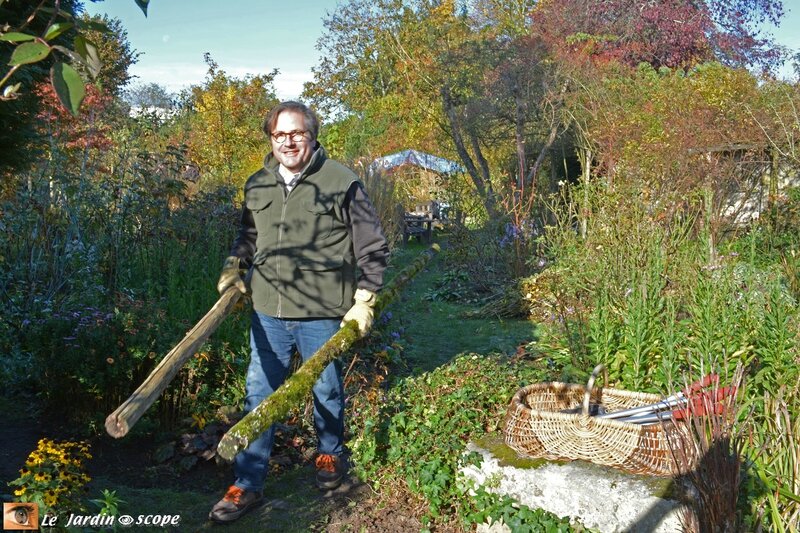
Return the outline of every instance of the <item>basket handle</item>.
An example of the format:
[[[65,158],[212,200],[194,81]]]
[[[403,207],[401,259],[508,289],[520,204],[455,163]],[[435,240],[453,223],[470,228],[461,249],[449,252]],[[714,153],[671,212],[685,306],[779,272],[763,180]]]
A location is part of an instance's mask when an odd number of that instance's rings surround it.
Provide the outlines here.
[[[582,408],[582,415],[589,417],[589,409],[591,392],[594,387],[595,380],[601,371],[603,372],[603,382],[606,386],[608,383],[608,375],[607,370],[602,363],[595,367],[588,381],[584,396]]]

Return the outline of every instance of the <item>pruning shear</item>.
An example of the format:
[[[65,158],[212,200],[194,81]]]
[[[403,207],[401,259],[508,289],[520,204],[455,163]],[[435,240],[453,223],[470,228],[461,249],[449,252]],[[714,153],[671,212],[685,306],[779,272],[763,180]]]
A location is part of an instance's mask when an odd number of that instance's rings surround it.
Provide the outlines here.
[[[693,416],[706,416],[712,414],[722,414],[724,410],[724,404],[720,402],[726,397],[736,395],[736,387],[732,386],[719,388],[719,374],[709,374],[696,381],[680,392],[654,404],[599,415],[598,418],[613,419],[623,422],[639,424],[650,424],[670,419],[679,420],[686,420]]]

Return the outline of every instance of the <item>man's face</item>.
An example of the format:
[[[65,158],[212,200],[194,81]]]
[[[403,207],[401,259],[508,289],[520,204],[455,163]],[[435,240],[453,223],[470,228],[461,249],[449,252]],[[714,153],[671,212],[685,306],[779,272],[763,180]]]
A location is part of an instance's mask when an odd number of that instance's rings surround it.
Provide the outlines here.
[[[302,113],[290,110],[286,110],[279,114],[271,135],[273,153],[279,162],[283,164],[290,172],[297,173],[302,171],[313,155],[313,148],[314,142],[311,137],[311,132],[307,131]],[[303,132],[302,139],[298,141],[294,139],[292,134],[297,134]],[[275,137],[284,134],[285,140],[281,143],[277,142]]]

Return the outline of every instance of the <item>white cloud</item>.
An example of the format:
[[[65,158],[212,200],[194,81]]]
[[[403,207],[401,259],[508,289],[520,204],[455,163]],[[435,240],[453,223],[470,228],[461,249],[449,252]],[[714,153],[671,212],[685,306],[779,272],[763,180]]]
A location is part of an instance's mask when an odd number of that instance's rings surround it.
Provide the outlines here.
[[[208,68],[202,64],[168,63],[155,65],[145,66],[140,64],[134,65],[130,68],[130,73],[136,77],[132,82],[136,84],[143,84],[156,83],[165,87],[168,91],[176,93],[192,85],[202,83]]]
[[[275,85],[277,95],[281,100],[294,99],[299,99],[303,89],[303,84],[312,80],[312,74],[308,71],[281,71],[276,78]]]

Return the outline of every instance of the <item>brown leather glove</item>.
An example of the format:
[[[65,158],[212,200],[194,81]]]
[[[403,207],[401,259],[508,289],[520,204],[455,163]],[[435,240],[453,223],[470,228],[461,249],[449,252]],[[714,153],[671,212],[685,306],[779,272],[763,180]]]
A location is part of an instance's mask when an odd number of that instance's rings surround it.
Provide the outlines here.
[[[243,276],[244,271],[240,268],[240,259],[235,256],[230,256],[225,259],[220,277],[217,285],[217,289],[220,294],[224,293],[229,287],[234,286],[244,294],[248,294],[248,290],[245,283]]]
[[[354,305],[348,311],[343,318],[340,327],[344,326],[345,323],[351,320],[356,320],[361,334],[363,337],[372,325],[374,316],[374,307],[376,300],[376,294],[366,289],[357,289],[354,296]]]

